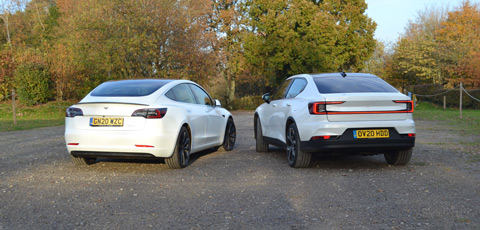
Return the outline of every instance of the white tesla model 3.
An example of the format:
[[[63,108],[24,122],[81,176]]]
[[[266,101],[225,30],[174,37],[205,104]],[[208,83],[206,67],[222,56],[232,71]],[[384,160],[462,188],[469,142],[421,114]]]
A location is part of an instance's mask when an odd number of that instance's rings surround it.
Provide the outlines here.
[[[311,160],[311,153],[360,154],[365,155],[384,154],[387,163],[394,165],[403,165],[409,162],[415,142],[416,131],[412,114],[414,109],[413,104],[409,97],[401,93],[382,79],[370,74],[354,73],[342,73],[325,74],[306,74],[296,75],[288,78],[278,90],[272,95],[268,93],[263,96],[265,102],[256,109],[254,117],[256,148],[258,152],[268,151],[270,144],[285,148],[289,165],[293,167],[307,167]]]
[[[236,129],[231,113],[220,106],[220,102],[212,99],[206,91],[199,85],[191,81],[185,80],[143,79],[141,80],[125,80],[105,82],[97,87],[77,104],[70,107],[66,110],[65,127],[65,137],[67,149],[75,163],[84,165],[93,164],[97,158],[164,158],[167,165],[172,168],[185,168],[189,162],[190,154],[204,150],[221,146],[228,151],[233,149],[236,138]]]

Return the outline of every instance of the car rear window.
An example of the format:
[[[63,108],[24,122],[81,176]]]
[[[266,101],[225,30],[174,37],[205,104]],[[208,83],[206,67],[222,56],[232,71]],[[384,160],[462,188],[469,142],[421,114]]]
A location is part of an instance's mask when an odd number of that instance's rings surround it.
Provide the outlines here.
[[[315,77],[314,80],[315,83],[319,92],[323,94],[342,93],[356,93],[387,92],[398,92],[395,88],[383,80],[375,76],[349,76],[345,77],[337,76],[324,76],[320,77]]]
[[[151,94],[159,89],[163,86],[173,80],[124,80],[122,81],[116,81],[106,82],[95,88],[91,94],[92,96],[119,97],[133,97],[146,96]]]

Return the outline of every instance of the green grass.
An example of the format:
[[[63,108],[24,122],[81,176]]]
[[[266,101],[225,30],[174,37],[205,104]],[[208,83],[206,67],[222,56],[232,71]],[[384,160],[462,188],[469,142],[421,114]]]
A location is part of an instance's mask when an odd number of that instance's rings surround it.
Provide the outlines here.
[[[460,114],[458,109],[446,109],[445,111],[441,108],[425,102],[421,102],[415,109],[413,115],[415,120],[425,120],[438,121],[458,131],[462,134],[472,135],[477,135],[480,131],[480,110],[463,110],[462,118],[458,118]]]
[[[34,128],[56,126],[64,125],[65,111],[70,105],[75,104],[72,102],[49,102],[45,104],[29,107],[24,106],[17,103],[16,111],[17,117],[16,115],[17,124],[14,126],[13,119],[12,106],[11,102],[4,102],[0,104],[0,132],[4,131],[25,130]]]

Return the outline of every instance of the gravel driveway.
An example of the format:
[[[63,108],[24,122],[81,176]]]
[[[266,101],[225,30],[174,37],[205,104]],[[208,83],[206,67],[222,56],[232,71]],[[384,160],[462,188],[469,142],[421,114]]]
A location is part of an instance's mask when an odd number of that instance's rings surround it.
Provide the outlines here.
[[[293,169],[288,166],[284,151],[277,149],[267,153],[256,153],[253,135],[253,112],[235,112],[234,117],[237,127],[237,142],[234,151],[205,152],[193,155],[193,162],[186,169],[171,170],[161,161],[103,160],[91,166],[77,166],[72,163],[65,148],[63,135],[64,127],[54,127],[31,130],[0,133],[0,230],[17,229],[276,229],[480,229],[480,137],[466,137],[439,123],[417,120],[417,141],[410,165],[398,167],[388,166],[381,155],[366,157],[314,157],[312,167],[304,169]]]

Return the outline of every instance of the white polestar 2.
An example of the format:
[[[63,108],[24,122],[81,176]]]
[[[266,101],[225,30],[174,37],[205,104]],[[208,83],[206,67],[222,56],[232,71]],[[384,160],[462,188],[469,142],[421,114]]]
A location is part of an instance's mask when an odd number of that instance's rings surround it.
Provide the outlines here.
[[[256,141],[256,151],[261,152],[269,151],[269,145],[274,145],[286,149],[288,164],[293,167],[307,167],[310,163],[312,153],[346,154],[359,154],[366,155],[383,154],[387,162],[392,165],[404,165],[409,162],[415,142],[416,131],[412,114],[414,109],[413,104],[409,97],[401,93],[386,82],[374,75],[361,73],[342,73],[324,74],[302,74],[289,77],[277,91],[272,94],[268,93],[263,96],[265,102],[256,109],[254,117],[254,133]]]
[[[167,165],[171,168],[185,168],[189,162],[190,154],[211,148],[222,147],[228,151],[233,149],[236,138],[236,130],[232,114],[221,106],[219,100],[213,100],[201,86],[191,81],[185,80],[153,79],[109,81],[98,86],[77,104],[70,107],[66,110],[65,127],[65,140],[68,151],[75,163],[86,165],[95,163],[97,158],[131,158],[135,159],[164,158]]]

